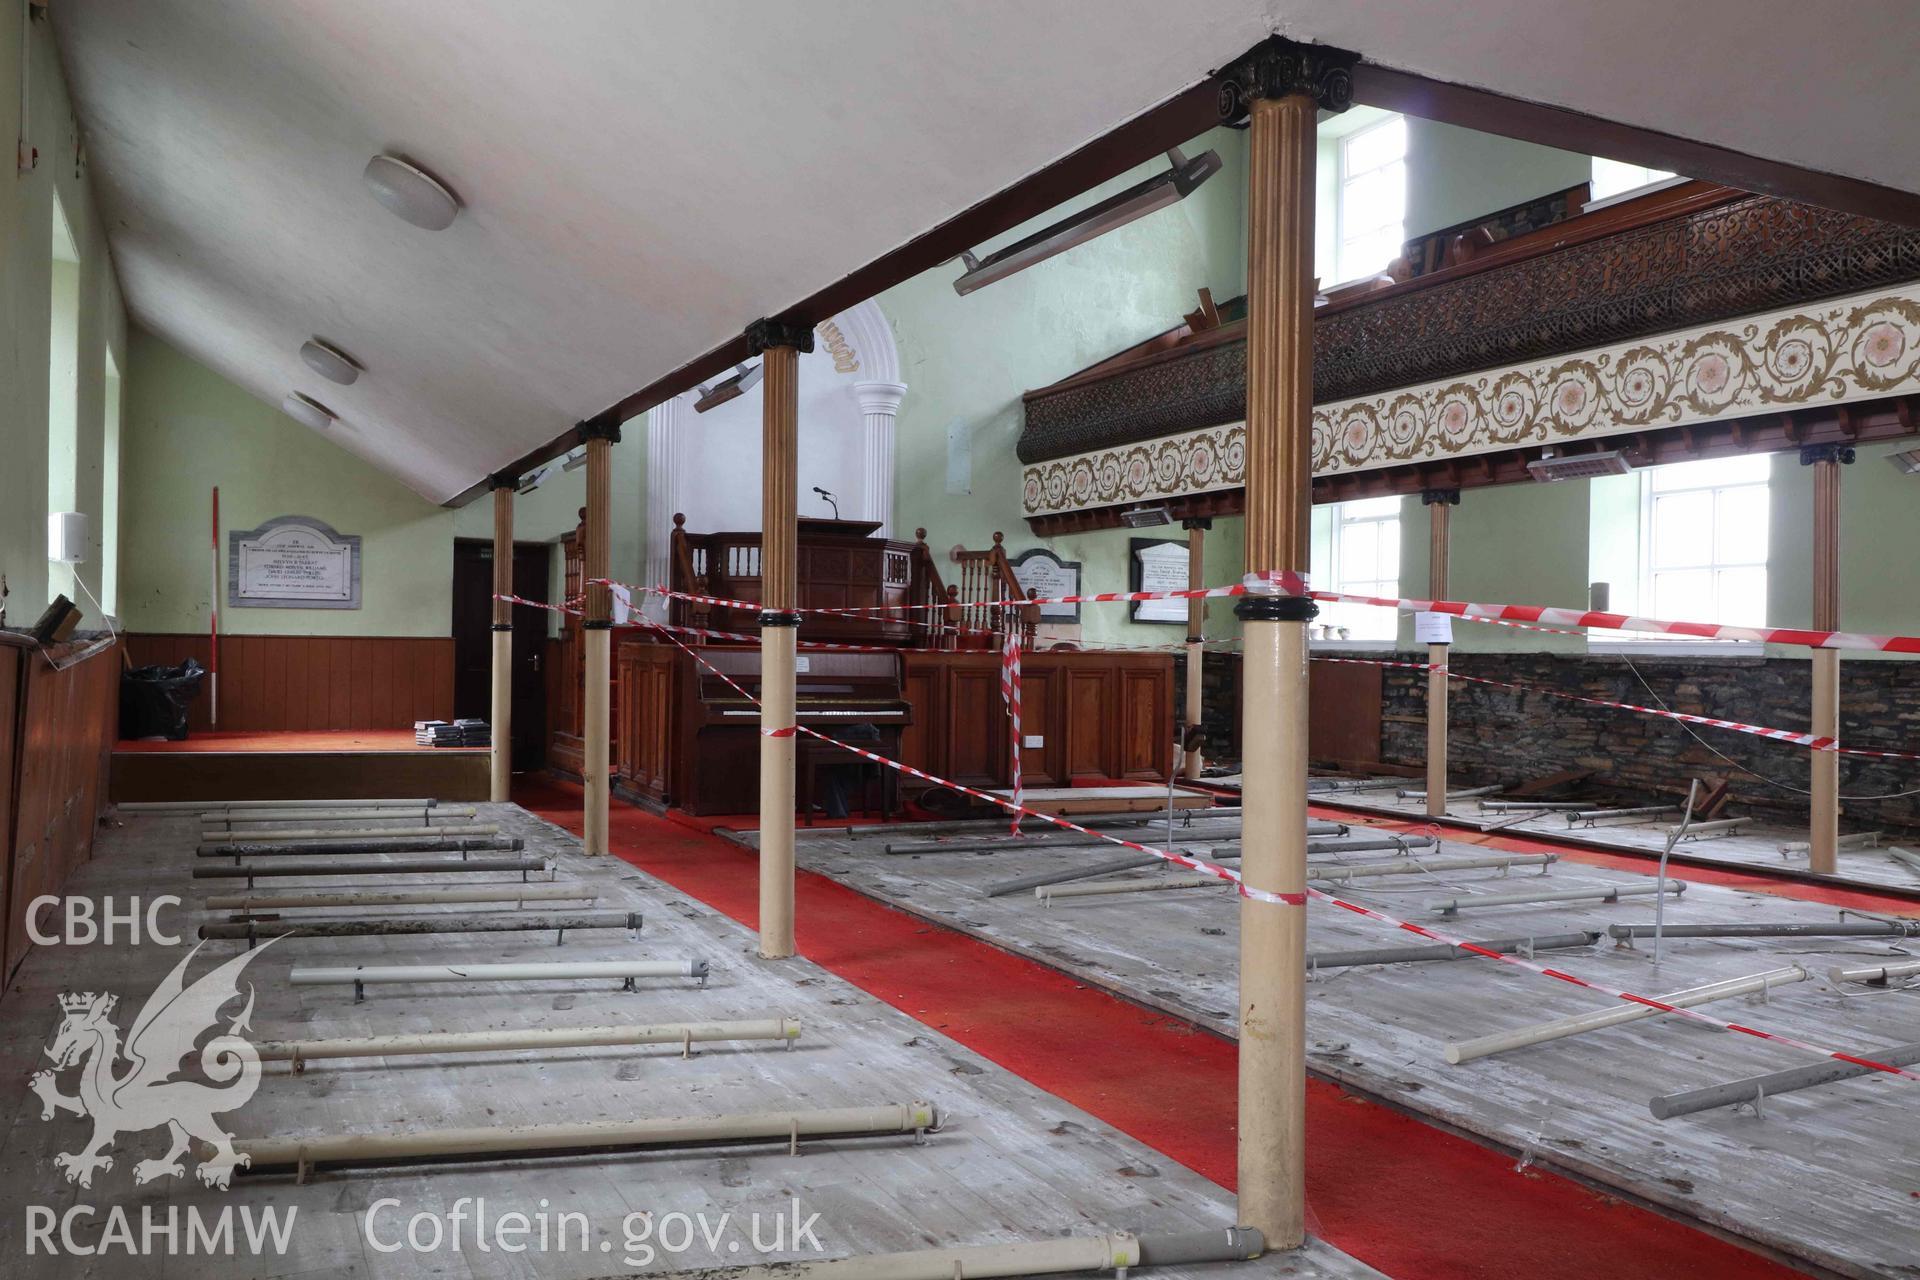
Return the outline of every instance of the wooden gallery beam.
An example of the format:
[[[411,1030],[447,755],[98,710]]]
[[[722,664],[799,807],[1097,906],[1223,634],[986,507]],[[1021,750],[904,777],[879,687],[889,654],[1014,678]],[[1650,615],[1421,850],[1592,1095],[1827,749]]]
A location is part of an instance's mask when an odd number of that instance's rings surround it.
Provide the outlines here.
[[[1445,814],[1447,805],[1448,685],[1447,664],[1451,646],[1444,643],[1428,644],[1427,760],[1426,813],[1434,818]],[[1459,489],[1426,490],[1421,496],[1430,518],[1429,563],[1429,598],[1436,600],[1449,599],[1450,512],[1460,499]]]
[[[748,346],[763,359],[761,611],[759,617],[761,648],[759,907],[760,955],[771,960],[795,954],[794,896],[795,728],[795,667],[797,614],[797,384],[799,355],[814,350],[811,326],[761,319],[747,328]]]
[[[1184,722],[1189,728],[1204,725],[1204,636],[1207,602],[1203,597],[1189,598],[1185,661]],[[1188,590],[1200,590],[1206,588],[1204,545],[1205,533],[1213,525],[1209,517],[1189,517],[1182,522],[1188,533]],[[1183,759],[1183,775],[1190,780],[1200,780],[1207,748],[1203,745],[1185,751]]]
[[[1311,493],[1312,318],[1317,111],[1341,111],[1351,103],[1353,56],[1275,39],[1261,44],[1223,74],[1222,104],[1232,116],[1249,115],[1248,280],[1245,543],[1248,584],[1267,588],[1242,598],[1235,611],[1243,623],[1243,880],[1239,963],[1238,1222],[1262,1231],[1272,1249],[1292,1249],[1304,1243],[1305,969],[1307,847],[1307,626],[1316,609],[1294,584],[1275,583],[1270,574],[1307,574]]]
[[[513,593],[513,531],[515,484],[514,478],[501,474],[493,478],[493,592],[490,719],[490,801],[503,804],[510,799],[511,781],[512,639],[514,605],[505,598]]]
[[[583,566],[585,614],[582,626],[585,652],[584,699],[584,784],[583,849],[588,856],[606,854],[609,848],[611,676],[611,591],[605,582],[610,570],[610,447],[620,440],[620,422],[609,414],[580,424],[579,433],[586,447],[587,476]],[[510,572],[512,554],[510,542],[505,553]],[[496,573],[501,555],[496,551]]]
[[[1840,623],[1839,541],[1841,466],[1853,462],[1856,450],[1846,445],[1824,444],[1802,448],[1799,460],[1813,470],[1813,511],[1812,626],[1819,630],[1838,631]],[[1817,874],[1835,874],[1837,864],[1839,804],[1839,754],[1829,751],[1814,751],[1810,764],[1810,870]],[[1837,740],[1839,728],[1840,653],[1835,649],[1816,649],[1811,652],[1812,718],[1809,730],[1816,735]]]

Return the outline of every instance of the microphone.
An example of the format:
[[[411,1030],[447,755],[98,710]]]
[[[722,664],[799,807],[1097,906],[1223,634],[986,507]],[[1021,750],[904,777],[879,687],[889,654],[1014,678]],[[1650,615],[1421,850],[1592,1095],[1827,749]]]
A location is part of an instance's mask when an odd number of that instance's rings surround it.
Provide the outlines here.
[[[815,486],[811,489],[816,495],[820,496],[832,506],[835,520],[840,518],[834,495],[819,486]]]

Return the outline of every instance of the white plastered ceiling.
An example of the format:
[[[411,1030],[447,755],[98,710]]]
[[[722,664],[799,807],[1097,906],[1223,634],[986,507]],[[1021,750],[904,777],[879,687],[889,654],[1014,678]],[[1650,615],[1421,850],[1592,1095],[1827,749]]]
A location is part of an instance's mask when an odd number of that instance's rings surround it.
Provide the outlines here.
[[[813,0],[799,4],[721,0],[65,0],[55,18],[132,318],[271,403],[299,388],[339,411],[336,440],[441,501],[617,400],[1178,92],[1271,32],[1352,48],[1381,63],[1908,190],[1920,189],[1920,135],[1912,130],[1917,25],[1903,0],[1605,0],[1182,0]],[[452,228],[435,234],[406,225],[371,201],[358,175],[381,150],[408,155],[449,182],[466,206]],[[368,370],[354,387],[336,387],[306,370],[296,351],[316,333],[352,353]]]

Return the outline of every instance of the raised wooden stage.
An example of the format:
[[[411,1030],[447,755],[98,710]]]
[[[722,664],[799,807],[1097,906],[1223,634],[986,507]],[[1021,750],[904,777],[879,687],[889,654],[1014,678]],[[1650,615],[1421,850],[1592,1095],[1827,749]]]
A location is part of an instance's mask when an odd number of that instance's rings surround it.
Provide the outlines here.
[[[121,741],[111,754],[109,794],[112,801],[219,800],[431,797],[451,801],[487,800],[489,793],[489,753],[486,749],[419,748],[411,731],[350,730],[333,732],[249,732],[197,734],[179,742]]]

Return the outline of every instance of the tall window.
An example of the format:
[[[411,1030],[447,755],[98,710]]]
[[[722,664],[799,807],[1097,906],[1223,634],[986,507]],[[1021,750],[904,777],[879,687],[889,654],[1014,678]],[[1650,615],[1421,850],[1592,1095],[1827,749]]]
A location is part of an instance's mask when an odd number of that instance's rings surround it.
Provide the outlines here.
[[[1766,622],[1770,458],[1764,454],[1649,468],[1641,473],[1641,608],[1654,617],[1758,627]]]
[[[48,371],[48,443],[47,508],[49,513],[74,511],[78,503],[78,408],[80,289],[79,255],[66,217],[56,194],[53,201],[51,242]],[[69,569],[63,565],[49,565],[49,597],[58,592],[75,596]]]
[[[104,351],[104,405],[102,483],[100,530],[101,561],[100,570],[100,606],[110,614],[117,614],[121,469],[122,381],[111,348]]]
[[[1341,138],[1338,145],[1337,232],[1336,272],[1339,282],[1348,282],[1379,272],[1400,255],[1405,238],[1407,132],[1404,118],[1396,114]]]
[[[1593,201],[1606,200],[1674,179],[1677,175],[1671,172],[1594,156],[1592,164],[1591,197]]]
[[[1401,498],[1393,496],[1336,503],[1322,516],[1317,512],[1311,571],[1314,586],[1346,594],[1397,598],[1399,591],[1400,526]],[[1339,603],[1323,604],[1315,624],[1329,628],[1334,635],[1343,629],[1348,640],[1393,642],[1398,632],[1398,612],[1381,607]]]

